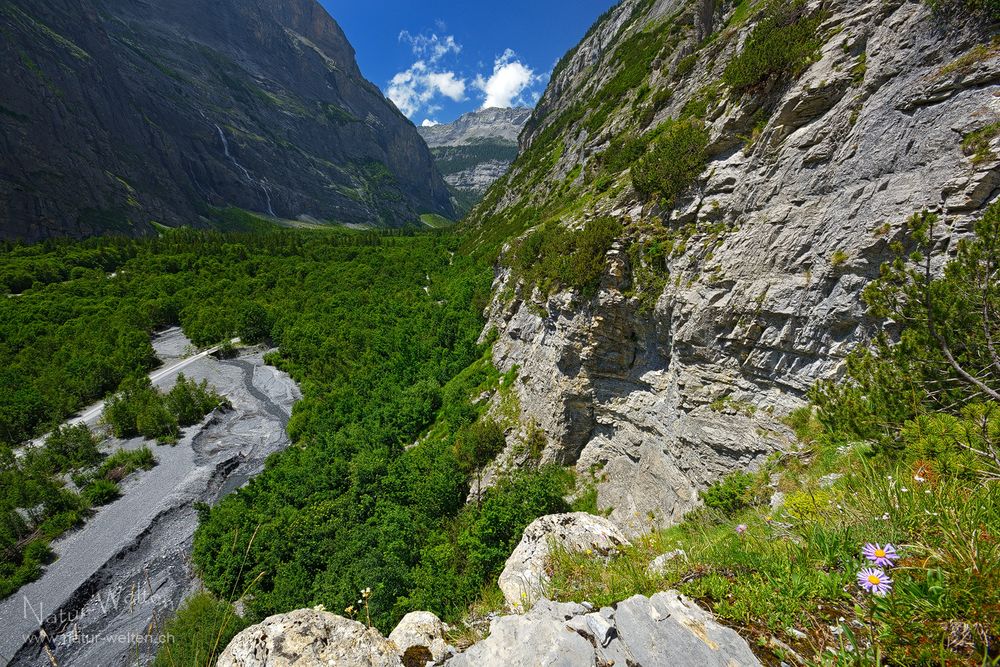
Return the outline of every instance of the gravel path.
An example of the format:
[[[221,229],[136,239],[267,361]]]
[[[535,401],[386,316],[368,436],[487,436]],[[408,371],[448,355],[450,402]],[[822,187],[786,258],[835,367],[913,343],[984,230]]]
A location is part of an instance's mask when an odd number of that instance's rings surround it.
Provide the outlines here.
[[[148,663],[155,653],[159,631],[160,624],[198,585],[190,566],[191,539],[197,525],[196,502],[214,503],[261,471],[268,455],[288,445],[285,430],[293,402],[301,396],[290,377],[264,364],[261,351],[245,353],[237,359],[220,361],[206,355],[184,360],[189,343],[177,328],[160,334],[153,343],[165,367],[155,373],[154,384],[164,389],[173,385],[179,372],[198,381],[205,379],[230,400],[234,409],[209,416],[201,425],[187,429],[177,446],[153,446],[159,464],[153,470],[132,476],[123,486],[123,497],[97,512],[83,527],[52,544],[58,558],[40,578],[0,604],[0,662],[16,665],[47,666],[52,663],[39,639],[39,618],[49,639],[48,648],[60,666],[102,667]],[[146,444],[140,439],[112,442],[115,447],[137,448]]]

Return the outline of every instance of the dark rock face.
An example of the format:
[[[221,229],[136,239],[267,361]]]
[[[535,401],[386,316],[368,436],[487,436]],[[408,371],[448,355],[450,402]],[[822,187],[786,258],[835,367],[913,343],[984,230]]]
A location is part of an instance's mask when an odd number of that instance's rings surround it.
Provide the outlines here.
[[[81,236],[109,232],[140,234],[153,230],[151,223],[200,225],[212,207],[234,206],[283,218],[306,216],[341,223],[396,226],[418,222],[419,213],[453,214],[448,191],[415,127],[358,71],[353,49],[337,24],[315,0],[162,0],[0,0],[0,90],[0,237],[32,240],[59,235]]]

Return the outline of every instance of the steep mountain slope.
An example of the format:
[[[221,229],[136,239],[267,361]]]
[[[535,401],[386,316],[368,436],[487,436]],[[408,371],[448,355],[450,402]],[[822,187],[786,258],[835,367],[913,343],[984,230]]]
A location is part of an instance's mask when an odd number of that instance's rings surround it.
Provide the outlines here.
[[[518,137],[531,115],[531,110],[526,108],[491,108],[465,114],[452,123],[418,128],[431,150],[437,165],[450,186],[457,191],[457,199],[461,202],[478,202],[489,187],[505,173],[518,154]]]
[[[4,0],[0,5],[0,52],[6,64],[0,77],[4,92],[0,115],[3,157],[0,161],[0,237],[32,240],[55,235],[86,235],[106,231],[144,233],[153,221],[171,225],[194,224],[213,207],[235,206],[283,218],[307,216],[344,223],[395,225],[417,222],[420,213],[452,214],[448,192],[415,128],[359,73],[353,50],[340,28],[315,0],[274,3],[255,0],[153,3],[142,0]]]
[[[847,352],[879,326],[866,318],[861,289],[876,275],[911,215],[926,208],[945,212],[944,242],[968,232],[970,221],[996,196],[1000,181],[996,139],[1000,126],[1000,53],[985,17],[961,2],[949,17],[917,1],[743,2],[627,0],[606,14],[557,69],[521,139],[522,155],[472,216],[481,239],[537,228],[508,246],[497,275],[489,326],[498,333],[493,356],[501,372],[516,372],[521,425],[499,465],[525,465],[536,433],[548,434],[539,459],[574,466],[597,486],[599,507],[632,533],[672,522],[697,502],[698,491],[727,471],[754,467],[785,445],[787,432],[777,419],[799,405],[814,380],[836,375]],[[594,276],[588,257],[603,257],[603,271]]]

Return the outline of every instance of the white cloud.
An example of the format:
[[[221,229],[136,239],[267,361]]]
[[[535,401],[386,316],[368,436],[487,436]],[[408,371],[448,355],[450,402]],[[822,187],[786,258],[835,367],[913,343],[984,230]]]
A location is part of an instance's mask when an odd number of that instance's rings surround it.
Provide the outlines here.
[[[487,79],[478,74],[473,85],[484,93],[483,109],[495,107],[508,107],[529,104],[529,100],[536,99],[529,89],[537,83],[544,80],[544,76],[536,76],[533,69],[522,63],[511,49],[507,49],[504,53],[495,60],[493,72]],[[530,97],[525,97],[526,91]]]
[[[446,56],[459,54],[462,48],[451,35],[440,37],[436,33],[415,35],[403,30],[399,36],[400,41],[409,43],[417,59],[409,69],[398,73],[390,80],[386,94],[406,116],[411,117],[422,109],[431,114],[439,110],[439,106],[432,104],[433,100],[442,97],[458,103],[466,100],[467,80],[451,70],[439,66],[441,60]]]
[[[417,60],[408,70],[396,74],[390,82],[386,94],[406,116],[411,117],[438,97],[445,97],[455,102],[460,102],[466,99],[466,81],[451,71],[432,71],[426,62]]]
[[[450,35],[439,37],[436,33],[413,35],[404,29],[399,36],[399,41],[411,43],[414,55],[431,63],[436,63],[449,54],[459,54],[463,47],[455,41],[454,36]]]
[[[427,75],[427,80],[431,88],[435,90],[445,97],[457,102],[464,100],[465,96],[466,83],[464,79],[459,79],[454,72],[448,71],[444,72],[432,72]]]
[[[440,125],[440,123],[434,120],[425,118],[421,124],[422,127],[434,127]]]

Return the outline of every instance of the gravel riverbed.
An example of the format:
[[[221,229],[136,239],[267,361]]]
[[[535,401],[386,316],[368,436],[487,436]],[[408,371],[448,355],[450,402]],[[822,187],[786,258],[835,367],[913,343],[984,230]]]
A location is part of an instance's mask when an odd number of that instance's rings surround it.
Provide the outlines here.
[[[0,662],[18,666],[51,665],[97,667],[149,664],[158,649],[163,622],[199,584],[190,565],[191,543],[197,523],[196,502],[214,504],[262,470],[266,458],[289,444],[285,429],[294,402],[301,396],[291,377],[263,363],[263,350],[249,350],[234,359],[199,358],[172,372],[152,374],[158,387],[168,390],[180,372],[197,381],[206,380],[230,400],[234,409],[213,413],[200,424],[187,429],[175,446],[152,446],[158,463],[152,470],[135,474],[123,484],[123,497],[101,509],[81,528],[52,543],[58,559],[47,567],[42,577],[0,603]],[[178,328],[158,334],[153,345],[167,369],[190,355],[190,343]],[[151,443],[137,439],[109,442],[110,447],[137,448]],[[40,628],[48,640],[40,641]]]

